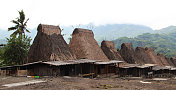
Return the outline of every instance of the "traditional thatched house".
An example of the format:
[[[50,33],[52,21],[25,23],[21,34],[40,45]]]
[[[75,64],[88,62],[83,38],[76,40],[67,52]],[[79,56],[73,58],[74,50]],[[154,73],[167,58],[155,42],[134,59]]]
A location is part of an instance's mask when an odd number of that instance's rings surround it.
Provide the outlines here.
[[[72,37],[70,41],[69,45],[71,49],[78,59],[85,59],[98,60],[101,62],[95,63],[96,65],[96,74],[106,74],[110,72],[111,72],[115,73],[116,65],[118,62],[119,61],[115,62],[110,61],[99,46],[95,39],[94,40],[94,35],[92,31],[91,30],[76,28],[73,32]]]
[[[72,76],[76,75],[83,76],[95,76],[98,74],[102,74],[115,73],[116,70],[114,70],[117,64],[123,62],[121,61],[110,61],[105,55],[101,49],[98,45],[93,36],[93,32],[89,30],[76,29],[73,33],[73,37],[70,44],[71,48],[70,50],[63,37],[62,37],[60,28],[57,26],[48,25],[44,25],[40,24],[38,27],[38,32],[32,45],[29,51],[26,64],[21,65],[17,66],[12,66],[12,68],[5,67],[1,69],[0,70],[7,71],[8,71],[13,68],[16,73],[20,71],[21,72],[22,71],[25,73],[22,75],[29,75],[50,76],[63,76],[67,75]],[[77,57],[78,59],[75,58]]]
[[[117,60],[124,61],[124,60],[121,56],[119,52],[120,51],[116,51],[118,50],[116,49],[113,42],[111,41],[102,41],[101,46],[101,48],[105,54],[108,58],[108,59],[113,60]]]
[[[27,58],[27,63],[31,62],[44,61],[58,61],[71,60],[75,60],[76,58],[76,57],[69,48],[62,35],[61,34],[61,28],[60,30],[59,26],[47,25],[40,24],[37,29],[38,30],[37,35],[35,38],[33,43],[29,51]]]

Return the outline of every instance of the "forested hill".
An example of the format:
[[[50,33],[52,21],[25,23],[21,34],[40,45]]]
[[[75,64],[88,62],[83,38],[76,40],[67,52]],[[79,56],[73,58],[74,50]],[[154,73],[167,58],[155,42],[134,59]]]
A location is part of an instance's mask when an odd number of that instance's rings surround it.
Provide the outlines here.
[[[103,25],[95,27],[95,29],[93,30],[95,34],[95,37],[98,42],[100,42],[105,39],[106,40],[112,40],[117,39],[117,38],[126,36],[127,37],[135,37],[144,33],[151,33],[153,32],[152,28],[145,26],[141,25],[127,24],[106,24],[108,25]]]
[[[136,46],[145,47],[151,47],[155,49],[156,53],[161,53],[165,55],[170,57],[172,56],[176,56],[176,29],[169,30],[165,29],[163,29],[163,32],[157,31],[154,33],[158,32],[161,34],[156,33],[158,34],[153,34],[147,33],[140,35],[134,38],[122,37],[115,40],[114,39],[115,46],[116,48],[120,48],[122,43],[126,43],[130,42],[132,43],[134,48],[138,47]],[[176,27],[171,27],[174,28]]]

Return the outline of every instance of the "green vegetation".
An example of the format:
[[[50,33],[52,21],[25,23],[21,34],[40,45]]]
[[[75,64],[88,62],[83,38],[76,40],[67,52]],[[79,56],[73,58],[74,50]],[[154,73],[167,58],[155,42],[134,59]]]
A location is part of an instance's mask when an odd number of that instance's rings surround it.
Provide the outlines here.
[[[29,32],[31,31],[27,30],[26,26],[27,28],[27,20],[28,22],[29,18],[25,21],[25,15],[23,11],[23,10],[19,11],[18,11],[20,16],[15,19],[17,20],[14,20],[10,21],[16,25],[7,29],[9,30],[7,31],[15,30],[11,35],[11,37],[16,37],[18,34],[20,38],[21,37],[22,38],[23,33],[25,36],[25,31],[31,33]]]
[[[4,47],[4,53],[3,57],[4,61],[3,64],[8,65],[19,65],[24,63],[25,57],[26,57],[30,47],[30,41],[31,41],[30,37],[24,36],[23,34],[22,38],[23,37],[21,41],[21,37],[16,38],[12,37],[9,39],[7,39],[8,41],[7,45]]]
[[[15,30],[12,34],[11,33],[9,40],[7,37],[7,44],[3,47],[0,48],[0,64],[1,66],[14,65],[19,65],[24,63],[26,61],[24,61],[26,57],[30,47],[30,43],[32,39],[30,37],[26,36],[25,35],[25,31],[30,32],[30,31],[26,29],[27,27],[27,21],[29,20],[28,18],[25,22],[25,15],[22,9],[20,12],[19,10],[19,17],[15,18],[18,20],[12,20],[12,24],[13,23],[16,25],[13,27],[8,28],[8,31]]]
[[[176,56],[176,37],[175,39],[176,35],[176,32],[172,32],[174,33],[164,34],[154,34],[146,33],[138,36],[134,38],[121,37],[121,38],[114,40],[114,41],[116,48],[120,48],[122,43],[132,43],[134,48],[138,47],[136,46],[143,47],[151,47],[155,49],[156,53],[161,53],[165,55],[166,56],[173,57],[171,56]]]
[[[0,65],[1,67],[3,60],[4,62],[3,57],[4,51],[3,47],[0,47]]]

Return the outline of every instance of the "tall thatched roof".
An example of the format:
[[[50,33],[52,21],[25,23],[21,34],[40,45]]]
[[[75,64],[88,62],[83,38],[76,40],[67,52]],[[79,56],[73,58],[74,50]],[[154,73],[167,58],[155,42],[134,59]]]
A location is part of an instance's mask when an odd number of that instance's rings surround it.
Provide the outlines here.
[[[38,31],[37,36],[36,36],[32,45],[29,51],[27,58],[27,62],[42,61],[58,61],[71,60],[76,59],[76,57],[69,48],[69,47],[65,41],[62,35],[61,36],[61,31],[59,27],[59,26],[46,25],[40,24],[37,29]]]
[[[137,59],[135,56],[135,52],[131,43],[123,43],[121,46],[120,53],[123,58],[127,63],[134,64],[136,63],[136,59]]]
[[[128,63],[143,64],[156,64],[160,66],[174,66],[175,64],[174,65],[174,60],[166,58],[163,54],[156,54],[153,48],[147,47],[145,48],[141,47],[137,47],[135,50],[135,52],[131,43],[123,43],[121,46],[121,48],[120,53],[124,60]]]
[[[154,64],[153,60],[152,62],[145,50],[145,48],[141,47],[136,47],[135,52],[135,57],[136,57],[138,61],[135,61],[139,64]]]
[[[173,66],[176,66],[176,57],[172,57],[170,58],[171,62],[175,65]]]
[[[94,38],[94,35],[92,31],[90,30],[77,28],[73,31],[72,38],[70,41],[69,45],[71,49],[78,59],[89,59],[98,60],[105,61],[109,61],[109,60],[103,52]]]
[[[172,64],[169,64],[168,60],[165,58],[163,54],[159,53],[157,55],[158,58],[161,62],[163,66],[172,66]]]
[[[159,65],[159,66],[163,66],[163,62],[162,64],[161,60],[158,59],[158,57],[155,52],[153,48],[147,47],[146,46],[145,50],[148,55],[148,56],[152,61],[153,63]]]
[[[165,58],[169,64],[171,66],[175,66],[173,61],[171,60],[172,59],[167,56],[165,56]]]
[[[124,61],[124,60],[121,56],[119,52],[119,50],[118,52],[114,45],[114,42],[110,41],[102,41],[101,46],[101,48],[105,54],[108,58],[108,59],[113,60],[119,60]]]

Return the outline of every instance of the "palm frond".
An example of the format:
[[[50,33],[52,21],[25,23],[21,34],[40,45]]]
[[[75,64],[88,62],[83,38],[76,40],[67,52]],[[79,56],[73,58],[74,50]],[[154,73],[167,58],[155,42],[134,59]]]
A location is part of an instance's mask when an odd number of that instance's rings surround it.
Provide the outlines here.
[[[18,21],[12,20],[11,22],[15,23],[15,24],[19,25],[19,22]]]
[[[23,23],[25,19],[25,15],[23,11],[23,10],[19,11],[18,10],[20,17],[19,19],[21,24]]]
[[[13,32],[10,36],[11,37],[16,37],[18,33],[18,31]]]
[[[25,28],[26,32],[31,33],[27,28],[26,30]]]
[[[26,26],[29,19],[29,18],[25,21],[24,26]]]
[[[8,31],[14,30],[18,28],[15,27],[12,27],[8,28]]]

